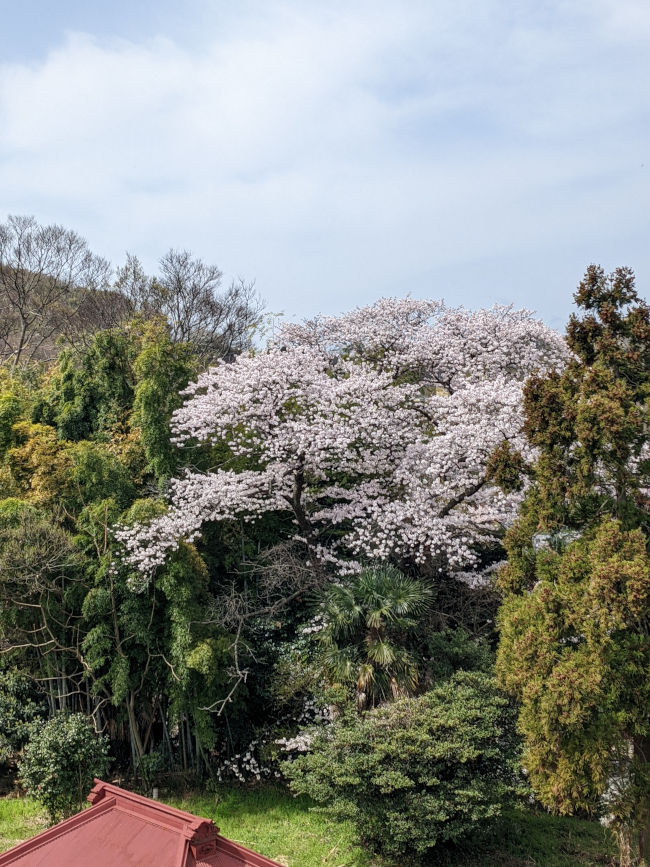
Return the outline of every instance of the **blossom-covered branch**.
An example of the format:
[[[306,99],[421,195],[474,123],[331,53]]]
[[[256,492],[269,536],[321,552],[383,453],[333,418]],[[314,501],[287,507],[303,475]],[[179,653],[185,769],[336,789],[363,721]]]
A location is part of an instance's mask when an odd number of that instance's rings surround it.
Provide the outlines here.
[[[506,495],[487,481],[486,468],[490,454],[504,439],[523,451],[521,397],[523,381],[533,372],[562,366],[568,355],[563,339],[527,312],[501,308],[485,311],[448,310],[438,301],[384,299],[345,316],[320,318],[306,324],[285,326],[276,343],[264,351],[212,367],[186,390],[186,403],[175,413],[172,424],[176,443],[195,441],[226,445],[234,465],[246,464],[250,469],[221,468],[211,473],[190,473],[173,483],[168,512],[148,525],[120,531],[130,562],[146,573],[158,567],[180,538],[194,539],[205,522],[240,517],[251,521],[268,512],[289,512],[295,525],[295,538],[304,543],[315,563],[329,563],[342,573],[356,570],[361,560],[410,559],[429,571],[465,569],[475,564],[477,544],[493,539],[516,512],[519,494]]]

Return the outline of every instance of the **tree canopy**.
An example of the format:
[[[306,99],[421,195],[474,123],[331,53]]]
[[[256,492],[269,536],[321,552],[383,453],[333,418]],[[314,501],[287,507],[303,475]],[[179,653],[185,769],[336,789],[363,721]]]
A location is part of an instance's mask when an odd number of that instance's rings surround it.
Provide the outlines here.
[[[364,560],[394,560],[434,575],[479,567],[483,548],[493,546],[518,507],[519,493],[505,494],[491,482],[489,469],[491,452],[505,441],[523,449],[521,399],[524,380],[534,371],[561,368],[568,354],[561,338],[527,313],[503,308],[475,313],[444,308],[439,302],[387,299],[343,317],[319,320],[302,327],[288,326],[270,348],[212,367],[187,388],[185,404],[174,413],[172,424],[177,444],[206,442],[220,449],[220,467],[207,473],[190,471],[172,482],[169,511],[149,525],[119,535],[129,552],[128,561],[147,573],[160,566],[179,538],[196,539],[204,523],[238,515],[251,522],[268,513],[287,513],[294,525],[294,539],[303,544],[315,569],[333,565],[341,574],[357,571]]]
[[[544,803],[562,812],[584,809],[609,815],[623,837],[635,833],[642,864],[650,863],[650,698],[646,676],[650,663],[650,563],[648,556],[650,469],[648,445],[650,381],[650,309],[637,295],[631,270],[622,268],[609,275],[592,265],[575,295],[580,313],[572,317],[567,330],[567,342],[574,355],[563,371],[531,377],[524,390],[526,432],[538,458],[530,470],[534,481],[519,518],[506,537],[508,563],[499,576],[505,598],[499,619],[501,634],[497,667],[503,682],[521,701],[520,725],[526,744],[524,760],[535,790]]]

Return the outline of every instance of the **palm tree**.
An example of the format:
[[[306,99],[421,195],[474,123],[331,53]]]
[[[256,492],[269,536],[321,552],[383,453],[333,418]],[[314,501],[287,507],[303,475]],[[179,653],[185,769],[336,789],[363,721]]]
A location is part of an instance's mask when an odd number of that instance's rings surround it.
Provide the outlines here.
[[[417,688],[419,673],[417,661],[406,645],[410,634],[430,604],[431,592],[418,581],[403,574],[394,567],[388,565],[373,569],[366,569],[345,583],[332,585],[326,592],[321,605],[325,626],[317,635],[322,646],[324,671],[328,679],[344,683],[354,682],[358,708],[360,712],[383,701],[412,693]]]

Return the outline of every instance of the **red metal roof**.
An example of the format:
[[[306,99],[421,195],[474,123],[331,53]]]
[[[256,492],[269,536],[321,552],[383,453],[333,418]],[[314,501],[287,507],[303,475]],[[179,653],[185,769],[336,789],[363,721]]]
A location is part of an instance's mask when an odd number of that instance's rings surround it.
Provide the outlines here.
[[[11,865],[18,867],[145,867],[278,867],[277,863],[221,836],[212,820],[192,815],[96,779],[88,798],[92,806],[0,855],[0,867]]]

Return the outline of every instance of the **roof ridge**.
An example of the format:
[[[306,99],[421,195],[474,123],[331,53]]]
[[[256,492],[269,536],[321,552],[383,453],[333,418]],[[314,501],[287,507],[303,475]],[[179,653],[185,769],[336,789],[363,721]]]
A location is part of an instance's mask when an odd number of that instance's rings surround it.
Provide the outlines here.
[[[93,787],[88,795],[88,799],[93,805],[102,802],[104,798],[111,796],[116,799],[117,807],[122,802],[126,802],[131,806],[140,807],[138,811],[145,817],[155,815],[159,817],[158,824],[170,827],[169,819],[173,820],[174,830],[180,830],[191,841],[199,842],[219,834],[219,828],[212,819],[198,816],[127,790],[110,783],[95,778]]]
[[[116,857],[125,864],[152,867],[267,867],[279,867],[278,863],[220,835],[214,822],[122,789],[97,778],[88,798],[92,805],[0,855],[0,865],[30,865],[68,864],[72,867],[85,867],[94,861],[98,867],[113,867]]]

